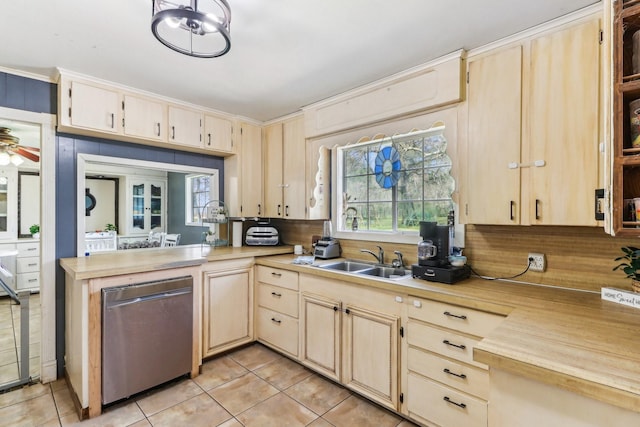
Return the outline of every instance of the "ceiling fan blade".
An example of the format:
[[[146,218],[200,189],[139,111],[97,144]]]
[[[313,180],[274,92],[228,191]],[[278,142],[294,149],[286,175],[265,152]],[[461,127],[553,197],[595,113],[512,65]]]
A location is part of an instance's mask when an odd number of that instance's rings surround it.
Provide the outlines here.
[[[17,148],[20,148],[24,150],[35,152],[40,152],[40,148],[38,147],[27,146],[21,145]]]
[[[23,148],[18,147],[13,149],[13,152],[34,162],[39,162],[40,159],[39,156],[23,149]]]

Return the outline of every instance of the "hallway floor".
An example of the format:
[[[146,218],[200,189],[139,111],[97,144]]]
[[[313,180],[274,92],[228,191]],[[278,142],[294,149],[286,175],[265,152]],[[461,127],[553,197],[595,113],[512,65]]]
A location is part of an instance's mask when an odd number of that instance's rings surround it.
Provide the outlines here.
[[[179,380],[106,409],[101,416],[80,422],[74,410],[70,392],[63,379],[47,385],[39,384],[0,395],[0,426],[136,426],[222,426],[226,427],[247,426],[270,427],[301,426],[324,427],[328,426],[389,427],[410,427],[415,425],[384,409],[261,345],[257,343],[209,361],[203,365],[201,374],[196,378]]]
[[[20,344],[20,306],[12,301],[8,296],[0,297],[0,384],[6,384],[18,380],[19,376],[19,365],[18,361],[21,349]],[[30,336],[29,359],[29,371],[32,378],[38,378],[40,369],[40,352],[41,320],[40,297],[40,293],[34,293],[29,297]]]

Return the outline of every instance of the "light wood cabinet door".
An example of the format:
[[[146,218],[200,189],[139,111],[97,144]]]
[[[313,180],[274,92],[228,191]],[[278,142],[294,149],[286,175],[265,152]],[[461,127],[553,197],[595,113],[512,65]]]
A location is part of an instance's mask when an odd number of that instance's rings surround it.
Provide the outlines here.
[[[517,46],[469,62],[468,113],[469,118],[468,133],[468,171],[467,218],[470,223],[485,224],[518,224],[520,212],[520,192],[521,180],[519,167],[509,168],[509,163],[520,163],[521,137],[521,106],[522,46]]]
[[[305,165],[306,151],[306,145],[304,133],[304,118],[302,116],[291,121],[285,122],[283,126],[283,145],[282,168],[282,182],[284,209],[284,217],[291,219],[305,219],[306,215],[306,197],[305,193],[306,185],[305,179],[306,173]]]
[[[203,322],[203,358],[253,340],[253,279],[252,268],[213,272],[205,272],[203,297],[204,299]]]
[[[169,124],[168,133],[168,142],[196,147],[202,147],[201,131],[202,125],[202,113],[197,111],[174,106],[168,106],[168,120]]]
[[[265,151],[264,156],[264,178],[265,216],[271,218],[282,218],[284,215],[283,190],[283,159],[285,155],[283,151],[283,123],[277,123],[266,127],[264,131],[264,147]],[[285,154],[288,158],[289,153]]]
[[[241,146],[239,179],[241,183],[241,215],[245,217],[252,217],[265,216],[262,197],[263,191],[263,183],[262,148],[261,129],[259,126],[243,123],[241,126]]]
[[[230,120],[208,115],[204,115],[204,132],[203,147],[206,149],[218,152],[226,152],[230,153],[234,151],[232,136],[232,123]]]
[[[359,392],[382,405],[394,410],[398,409],[398,344],[399,319],[398,317],[348,305],[344,309],[344,352],[343,361],[344,365],[343,384]]]
[[[531,178],[531,204],[528,214],[531,224],[597,226],[594,216],[594,192],[598,185],[599,75],[600,46],[599,42],[600,20],[594,19],[533,40],[531,46],[531,72],[529,89],[530,121],[528,126],[530,146],[528,161],[545,160],[545,167],[530,168]]]
[[[301,347],[300,362],[329,377],[339,381],[341,377],[341,364],[340,360],[341,350],[341,302],[334,299],[303,293],[301,297]]]
[[[125,94],[123,106],[124,126],[124,135],[160,141],[166,141],[167,123],[167,114],[165,106],[160,102],[147,99],[127,94]]]
[[[82,82],[72,81],[70,87],[70,120],[72,126],[116,134],[121,132],[120,119],[119,113],[120,109],[120,94],[115,90],[111,90]]]

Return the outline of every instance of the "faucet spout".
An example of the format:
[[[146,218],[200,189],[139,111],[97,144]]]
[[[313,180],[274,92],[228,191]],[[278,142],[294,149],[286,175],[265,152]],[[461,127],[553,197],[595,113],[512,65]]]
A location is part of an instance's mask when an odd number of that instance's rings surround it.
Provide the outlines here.
[[[382,247],[378,246],[377,245],[378,250],[378,254],[376,255],[373,251],[365,249],[363,249],[359,250],[363,253],[368,253],[375,257],[379,265],[380,264],[384,264],[384,251]]]

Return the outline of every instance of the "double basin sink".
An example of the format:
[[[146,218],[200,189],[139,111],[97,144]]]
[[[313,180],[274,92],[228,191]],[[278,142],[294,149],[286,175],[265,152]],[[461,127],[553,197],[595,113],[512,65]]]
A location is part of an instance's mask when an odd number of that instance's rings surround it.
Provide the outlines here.
[[[389,266],[376,265],[359,261],[348,260],[338,261],[338,262],[320,265],[320,268],[345,272],[368,276],[391,279],[401,279],[411,275],[411,271],[403,268],[397,268]]]

